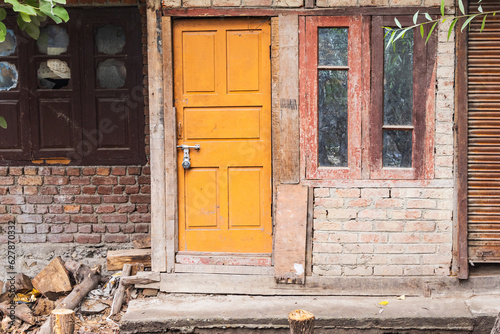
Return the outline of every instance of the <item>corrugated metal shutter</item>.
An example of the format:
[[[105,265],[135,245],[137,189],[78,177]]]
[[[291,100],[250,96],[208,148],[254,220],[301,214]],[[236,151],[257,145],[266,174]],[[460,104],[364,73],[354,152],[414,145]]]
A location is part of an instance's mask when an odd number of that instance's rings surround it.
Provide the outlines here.
[[[468,48],[468,164],[468,226],[469,260],[476,262],[500,262],[500,19],[499,15],[494,17],[490,15],[482,33],[480,33],[482,18],[474,20],[469,31]],[[483,12],[500,9],[500,1],[482,0]],[[469,9],[471,13],[477,12],[477,1],[471,1]]]

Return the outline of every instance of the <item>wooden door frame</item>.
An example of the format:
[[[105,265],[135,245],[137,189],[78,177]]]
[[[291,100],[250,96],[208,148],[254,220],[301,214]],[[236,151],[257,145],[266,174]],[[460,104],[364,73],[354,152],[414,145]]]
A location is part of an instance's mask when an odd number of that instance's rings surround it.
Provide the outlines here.
[[[231,270],[224,268],[229,266],[205,266],[191,269],[184,265],[175,265],[175,257],[178,251],[178,194],[176,134],[176,113],[173,103],[173,53],[172,16],[163,16],[159,6],[147,9],[149,97],[151,152],[151,167],[152,201],[151,205],[152,271],[171,273],[184,271],[195,272],[268,275],[273,275],[273,267],[264,268],[244,266],[232,266]],[[271,84],[273,88],[271,94],[271,124],[273,203],[273,226],[276,212],[276,190],[279,183],[299,184],[300,180],[299,173],[299,127],[298,108],[287,113],[287,117],[280,116],[279,97],[298,101],[298,53],[297,57],[296,74],[297,80],[285,80],[291,76],[290,70],[274,73],[273,57],[287,53],[279,51],[292,47],[288,45],[280,45],[278,50],[273,41],[273,34],[278,33],[284,21],[298,22],[298,14],[281,14],[280,26],[278,29],[278,17],[271,17]],[[280,143],[280,137],[284,137],[292,129],[296,129],[294,140],[287,140],[285,149],[278,150]],[[277,58],[280,67],[293,67],[293,59]],[[285,158],[291,170],[283,171],[278,167]],[[290,151],[297,152],[293,157],[294,163],[290,162]],[[295,81],[296,87],[284,84],[291,81]],[[249,17],[258,17],[249,11]],[[298,36],[298,24],[295,30]]]

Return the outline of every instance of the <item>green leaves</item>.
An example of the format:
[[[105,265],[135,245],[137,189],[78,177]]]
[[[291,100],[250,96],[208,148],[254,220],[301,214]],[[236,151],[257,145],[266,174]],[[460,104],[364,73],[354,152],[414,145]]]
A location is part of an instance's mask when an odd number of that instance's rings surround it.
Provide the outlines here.
[[[447,40],[449,40],[452,32],[453,32],[455,26],[458,21],[458,18],[455,18],[452,22],[450,26],[448,31]]]
[[[463,2],[462,0],[458,0],[459,8],[462,14],[465,15],[465,11]]]
[[[485,15],[484,16],[481,27],[480,31],[481,33],[484,29],[487,17],[487,14]]]
[[[417,22],[419,13],[419,10],[414,14],[413,18],[413,22],[416,26]]]
[[[441,14],[441,16],[444,16],[445,6],[445,0],[441,0],[440,10]]]
[[[425,44],[427,44],[428,40],[429,40],[431,35],[432,35],[432,33],[439,21],[436,21],[431,28],[425,41]]]
[[[4,8],[0,8],[0,21],[2,21],[6,18],[7,14],[6,10]]]
[[[471,16],[464,22],[464,23],[461,28],[461,30],[462,32],[474,18],[480,14],[476,14]]]
[[[7,123],[4,117],[0,116],[0,127],[4,129],[7,129]]]

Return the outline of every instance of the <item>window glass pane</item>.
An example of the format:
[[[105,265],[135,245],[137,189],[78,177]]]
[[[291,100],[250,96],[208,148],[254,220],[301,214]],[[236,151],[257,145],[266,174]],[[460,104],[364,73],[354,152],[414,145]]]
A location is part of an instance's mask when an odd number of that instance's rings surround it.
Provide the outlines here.
[[[383,167],[412,167],[412,131],[410,130],[407,131],[403,130],[388,130],[383,132]]]
[[[95,38],[95,42],[99,53],[114,55],[122,52],[126,42],[124,33],[122,27],[109,25],[102,27],[98,28]]]
[[[114,59],[108,59],[98,64],[97,71],[97,77],[100,87],[103,88],[114,89],[123,87],[125,85],[126,75],[126,68],[124,62]]]
[[[15,53],[17,45],[17,40],[14,34],[13,30],[9,29],[8,28],[4,42],[0,42],[0,56],[9,56]]]
[[[413,29],[406,32],[405,37],[400,38],[392,45],[386,48],[384,52],[384,124],[389,125],[412,125],[413,89],[413,42],[414,38]],[[390,36],[388,33],[384,41],[386,46]]]
[[[7,62],[0,62],[0,91],[7,91],[16,88],[18,84],[18,72],[16,67],[14,64]]]
[[[318,56],[318,62],[319,66],[348,66],[348,28],[318,28],[318,41],[319,45]]]
[[[58,59],[51,59],[46,62],[40,63],[37,73],[38,78],[39,82],[39,88],[46,89],[59,89],[67,87],[69,83],[71,76],[70,68],[66,62]]]
[[[49,25],[41,29],[39,38],[37,42],[38,49],[40,53],[50,55],[58,55],[62,54],[66,52],[69,44],[69,37],[66,28],[55,25]]]
[[[348,122],[347,117],[348,106],[347,95],[348,73],[346,70],[320,70],[318,73],[318,158],[319,166],[328,167],[348,167],[348,155],[347,151],[348,145]]]

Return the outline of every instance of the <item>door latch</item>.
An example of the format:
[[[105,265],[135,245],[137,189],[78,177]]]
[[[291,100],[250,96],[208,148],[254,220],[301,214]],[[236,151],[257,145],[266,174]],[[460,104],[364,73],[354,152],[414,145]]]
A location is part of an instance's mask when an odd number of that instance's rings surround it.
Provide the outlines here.
[[[183,150],[184,154],[183,158],[182,167],[185,169],[189,169],[191,165],[190,158],[190,153],[189,153],[191,148],[194,149],[198,150],[200,149],[200,145],[198,144],[190,146],[188,145],[178,145],[177,148],[179,148]]]

